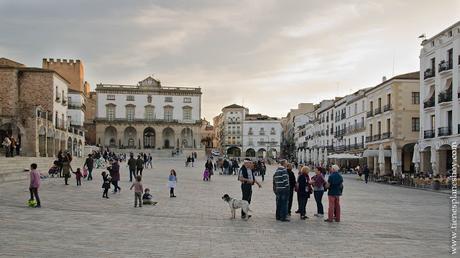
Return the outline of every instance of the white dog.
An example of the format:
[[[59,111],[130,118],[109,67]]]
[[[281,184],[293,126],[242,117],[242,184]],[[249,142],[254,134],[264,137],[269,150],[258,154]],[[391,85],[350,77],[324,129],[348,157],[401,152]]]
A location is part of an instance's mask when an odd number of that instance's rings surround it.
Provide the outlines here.
[[[241,208],[244,213],[248,215],[246,215],[246,219],[247,219],[251,216],[247,213],[252,210],[250,210],[248,201],[244,200],[239,200],[232,198],[227,194],[225,194],[222,198],[224,201],[228,203],[231,210],[232,215],[232,219],[235,219],[236,215],[236,209],[237,209]]]

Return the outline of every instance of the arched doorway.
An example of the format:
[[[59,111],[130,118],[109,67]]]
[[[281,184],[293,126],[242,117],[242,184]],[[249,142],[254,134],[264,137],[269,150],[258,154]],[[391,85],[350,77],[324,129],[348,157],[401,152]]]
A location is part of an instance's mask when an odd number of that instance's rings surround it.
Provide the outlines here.
[[[14,137],[14,138],[20,149],[21,149],[21,143],[22,145],[21,139],[24,133],[24,129],[21,127],[19,127],[12,123],[7,123],[0,125],[0,142],[3,142],[4,138],[7,137]],[[5,148],[1,148],[0,152],[3,152]],[[16,155],[18,151],[15,151],[14,155]]]
[[[227,155],[230,157],[240,157],[241,155],[241,149],[238,147],[234,146],[227,149]]]
[[[47,138],[47,156],[49,157],[53,157],[54,155],[54,141],[55,133],[53,129],[49,128],[48,127]]]
[[[276,149],[274,148],[273,148],[268,152],[268,156],[271,158],[275,158],[278,157],[278,153]],[[303,157],[304,160],[302,161],[305,162],[305,158]]]
[[[45,127],[41,127],[38,132],[39,136],[38,147],[39,153],[41,157],[45,157],[47,153],[46,152],[46,131]]]
[[[413,163],[412,162],[413,155],[414,153],[414,149],[415,143],[410,143],[405,145],[404,145],[401,150],[401,171],[404,173],[415,173],[415,168]]]
[[[125,148],[136,148],[136,146],[137,132],[135,128],[130,126],[131,127],[127,127],[124,132],[124,144],[123,144]]]
[[[155,140],[156,134],[155,136],[155,131],[153,128],[149,127],[148,126],[145,130],[144,128],[143,137],[143,144],[144,148],[155,148]]]
[[[169,127],[168,127],[164,129],[162,133],[163,139],[163,148],[169,149],[170,148],[174,148],[175,138],[175,133],[173,129]]]
[[[193,131],[189,128],[184,128],[181,132],[181,147],[184,148],[193,148]]]
[[[246,150],[246,157],[255,157],[256,153],[254,149],[250,148]]]
[[[266,151],[267,153],[266,149],[262,148],[260,148],[257,152],[257,157],[260,158],[265,158],[266,156]]]
[[[117,131],[115,127],[111,126],[110,126],[106,128],[104,134],[104,146],[113,147],[117,146],[116,145]]]
[[[447,174],[452,172],[453,164],[452,146],[448,144],[441,145],[438,151],[439,153],[438,170],[440,175],[447,175]]]

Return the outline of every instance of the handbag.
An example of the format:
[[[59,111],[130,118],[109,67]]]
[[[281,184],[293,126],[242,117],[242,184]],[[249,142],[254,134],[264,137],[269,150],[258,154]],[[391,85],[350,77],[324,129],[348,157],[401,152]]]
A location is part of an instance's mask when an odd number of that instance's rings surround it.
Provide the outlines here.
[[[83,176],[85,179],[88,175],[88,169],[87,168],[83,168]]]

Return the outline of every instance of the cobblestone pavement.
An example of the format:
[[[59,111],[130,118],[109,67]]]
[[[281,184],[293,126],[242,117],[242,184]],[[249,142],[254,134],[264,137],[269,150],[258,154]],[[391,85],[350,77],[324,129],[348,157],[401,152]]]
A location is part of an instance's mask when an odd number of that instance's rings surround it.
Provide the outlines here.
[[[269,176],[261,189],[253,189],[252,217],[248,222],[240,219],[231,220],[228,206],[220,199],[224,192],[241,199],[240,186],[235,177],[214,175],[212,182],[202,182],[201,175],[204,162],[199,162],[195,168],[184,168],[182,160],[155,160],[154,169],[147,169],[144,173],[143,186],[151,188],[158,205],[133,208],[133,193],[128,190],[126,166],[122,165],[122,194],[109,194],[110,200],[102,199],[100,170],[95,172],[95,180],[91,182],[83,181],[82,187],[77,187],[73,176],[70,186],[64,186],[62,179],[51,178],[43,181],[40,193],[43,208],[39,209],[28,208],[25,204],[28,198],[28,181],[0,184],[0,257],[255,257],[447,257],[449,250],[449,200],[447,195],[377,184],[365,184],[351,177],[346,177],[342,209],[342,222],[329,224],[313,216],[316,207],[311,198],[306,209],[310,219],[302,221],[295,215],[289,223],[277,222],[274,217],[274,196],[271,189],[271,177],[274,167],[269,168]],[[170,167],[178,171],[177,198],[169,198],[167,179]]]

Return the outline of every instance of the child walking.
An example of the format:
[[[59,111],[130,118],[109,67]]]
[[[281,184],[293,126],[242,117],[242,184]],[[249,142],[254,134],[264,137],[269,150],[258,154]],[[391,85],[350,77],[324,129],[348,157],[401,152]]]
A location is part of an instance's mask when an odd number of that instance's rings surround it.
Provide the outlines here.
[[[168,180],[168,186],[170,189],[170,196],[171,198],[176,197],[174,193],[174,189],[176,188],[177,182],[177,177],[176,173],[174,169],[173,168],[170,172],[170,174]]]
[[[104,198],[109,199],[108,194],[109,188],[110,190],[110,179],[108,175],[104,170],[102,173],[102,177],[103,181],[102,188],[104,189],[102,198]]]
[[[139,201],[139,207],[142,207],[142,202],[143,186],[141,182],[142,177],[139,175],[136,176],[136,181],[134,182],[130,188],[131,191],[134,187],[135,196],[135,200],[134,207],[136,208]]]
[[[81,179],[83,176],[82,172],[81,172],[80,168],[76,168],[78,169],[74,172],[73,173],[75,174],[76,178],[77,186],[81,186]]]

